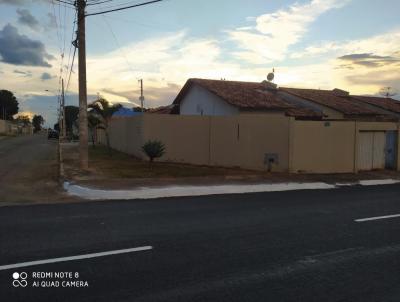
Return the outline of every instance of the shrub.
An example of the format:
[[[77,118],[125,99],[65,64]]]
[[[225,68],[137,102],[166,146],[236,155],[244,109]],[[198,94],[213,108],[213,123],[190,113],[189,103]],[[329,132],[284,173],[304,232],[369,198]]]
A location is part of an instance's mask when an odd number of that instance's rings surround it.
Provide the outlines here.
[[[155,158],[159,158],[163,156],[165,153],[165,148],[164,144],[160,141],[155,140],[153,141],[149,140],[151,141],[147,141],[142,147],[143,152],[146,154],[149,159],[149,163],[151,163],[153,162]]]

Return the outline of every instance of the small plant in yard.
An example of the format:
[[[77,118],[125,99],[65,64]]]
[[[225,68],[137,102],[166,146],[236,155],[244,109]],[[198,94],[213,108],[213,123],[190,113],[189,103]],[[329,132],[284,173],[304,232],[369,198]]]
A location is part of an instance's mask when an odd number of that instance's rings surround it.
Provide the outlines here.
[[[149,159],[149,166],[153,162],[155,158],[159,158],[163,156],[165,153],[165,148],[164,144],[160,141],[154,140],[156,141],[150,141],[147,141],[142,147],[143,152],[146,154]]]

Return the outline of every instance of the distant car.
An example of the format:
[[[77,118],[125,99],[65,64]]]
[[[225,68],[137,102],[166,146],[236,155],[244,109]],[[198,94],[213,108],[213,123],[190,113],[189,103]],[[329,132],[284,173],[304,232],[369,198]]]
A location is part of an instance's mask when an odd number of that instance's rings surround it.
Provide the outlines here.
[[[48,139],[57,139],[59,138],[59,134],[58,131],[51,129],[48,132]]]

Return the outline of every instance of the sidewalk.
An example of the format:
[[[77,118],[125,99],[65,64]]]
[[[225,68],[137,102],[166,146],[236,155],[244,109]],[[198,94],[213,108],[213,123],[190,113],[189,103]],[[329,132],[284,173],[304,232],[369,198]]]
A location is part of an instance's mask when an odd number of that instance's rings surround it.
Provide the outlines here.
[[[217,194],[231,194],[257,192],[265,192],[312,189],[331,189],[351,185],[371,185],[388,184],[400,182],[400,174],[393,171],[375,171],[356,174],[338,174],[330,175],[273,173],[235,169],[206,167],[165,163],[157,163],[153,168],[153,177],[146,177],[147,163],[137,162],[139,160],[115,151],[112,157],[103,154],[100,145],[97,151],[91,151],[89,170],[82,173],[78,167],[78,145],[74,143],[62,143],[64,189],[71,195],[87,199],[142,199],[166,197],[210,195]],[[181,176],[181,169],[188,169],[191,175],[204,174],[203,176]],[[164,165],[168,165],[169,171],[165,171]],[[168,177],[165,176],[165,172],[172,175]],[[139,171],[145,173],[140,175]],[[143,171],[143,164],[146,165]],[[137,169],[135,172],[130,169]]]

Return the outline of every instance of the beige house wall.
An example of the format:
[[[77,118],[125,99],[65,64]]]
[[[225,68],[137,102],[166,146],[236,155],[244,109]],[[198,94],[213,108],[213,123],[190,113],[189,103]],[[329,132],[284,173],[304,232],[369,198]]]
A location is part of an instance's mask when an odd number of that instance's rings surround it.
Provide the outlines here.
[[[330,122],[320,121],[293,121],[292,134],[292,152],[291,167],[290,171],[296,173],[330,173],[353,172],[354,168],[355,122],[341,121]]]
[[[166,149],[166,153],[161,160],[168,161],[205,165],[209,165],[209,145],[210,121],[211,117],[196,116],[163,115],[153,114],[145,114],[143,128],[143,142],[150,140],[159,140],[165,144]]]
[[[266,169],[264,162],[265,153],[277,154],[279,162],[271,166],[273,171],[288,171],[289,118],[280,113],[266,113],[264,114],[244,114],[233,116],[190,116],[147,114],[140,117],[116,118],[111,120],[109,128],[110,143],[113,148],[122,152],[134,155],[140,158],[146,158],[140,147],[148,140],[159,140],[166,145],[166,153],[160,160],[203,165],[211,165],[252,169]],[[105,132],[98,129],[97,134],[98,143],[106,144]]]
[[[357,173],[359,135],[360,131],[379,131],[398,130],[398,124],[389,122],[328,121],[292,121],[290,137],[291,142],[290,147],[290,172],[297,173],[348,173],[352,172]],[[398,156],[398,171],[400,161]],[[398,147],[398,154],[400,149],[400,143]]]
[[[210,165],[230,167],[239,167],[249,169],[264,170],[268,168],[264,161],[266,153],[278,156],[278,162],[272,165],[272,171],[289,171],[293,173],[348,173],[357,172],[357,158],[359,135],[360,131],[375,131],[398,130],[399,124],[388,122],[325,121],[302,121],[290,118],[281,113],[247,114],[243,113],[235,116],[192,116],[149,114],[133,117],[120,117],[112,119],[109,129],[111,146],[115,149],[145,159],[141,146],[148,140],[160,140],[166,145],[166,154],[159,160],[204,165]],[[103,131],[98,131],[97,136],[98,142],[106,144],[105,136]],[[400,167],[400,156],[398,156],[398,167]]]

